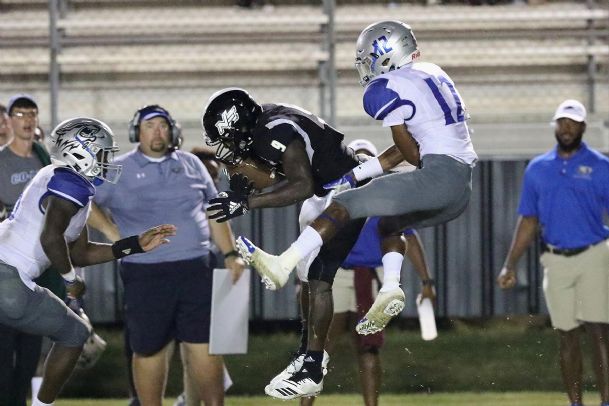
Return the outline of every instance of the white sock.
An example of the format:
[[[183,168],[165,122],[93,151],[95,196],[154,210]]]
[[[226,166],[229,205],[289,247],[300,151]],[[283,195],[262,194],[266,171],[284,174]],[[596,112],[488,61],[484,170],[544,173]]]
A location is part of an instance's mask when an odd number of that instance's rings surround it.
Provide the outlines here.
[[[316,230],[309,226],[307,226],[302,232],[296,241],[280,256],[282,264],[292,270],[302,259],[306,257],[312,252],[324,244],[320,235]]]
[[[54,404],[54,402],[50,403],[44,403],[37,398],[37,396],[33,398],[32,406],[53,406]]]
[[[389,252],[383,255],[382,260],[384,270],[383,283],[382,287],[379,292],[386,292],[400,287],[400,281],[402,264],[404,256],[397,252]]]
[[[31,385],[32,399],[37,399],[37,397],[40,387],[42,383],[42,377],[38,376],[34,376],[31,380]]]

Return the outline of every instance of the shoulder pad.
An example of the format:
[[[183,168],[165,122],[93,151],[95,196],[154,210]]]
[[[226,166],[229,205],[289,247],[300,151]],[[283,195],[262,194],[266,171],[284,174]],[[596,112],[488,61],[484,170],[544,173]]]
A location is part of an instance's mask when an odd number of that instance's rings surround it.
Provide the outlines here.
[[[378,79],[371,82],[367,87],[365,91],[363,100],[364,108],[368,115],[377,120],[382,120],[392,111],[403,105],[411,105],[414,109],[414,104],[409,100],[405,100],[401,99],[398,93],[387,87],[388,79]]]

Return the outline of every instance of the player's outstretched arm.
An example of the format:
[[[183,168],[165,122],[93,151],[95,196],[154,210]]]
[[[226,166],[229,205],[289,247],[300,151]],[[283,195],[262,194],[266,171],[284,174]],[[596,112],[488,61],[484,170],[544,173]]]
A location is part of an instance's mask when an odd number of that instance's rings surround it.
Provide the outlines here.
[[[402,162],[404,161],[404,157],[401,152],[396,145],[392,145],[381,153],[378,157],[379,162],[384,173],[392,169]]]
[[[87,227],[85,227],[77,240],[70,244],[70,254],[73,264],[77,266],[87,266],[106,262],[134,254],[148,252],[164,244],[169,243],[168,237],[175,235],[177,228],[173,225],[166,224],[153,227],[140,234],[132,236],[119,240],[112,244],[107,244],[92,242],[89,241]]]
[[[288,145],[282,157],[283,167],[286,180],[276,188],[269,192],[251,195],[248,200],[249,209],[271,207],[284,207],[304,200],[310,197],[314,194],[314,184],[311,166],[306,152],[304,143],[296,139]]]
[[[377,157],[373,157],[358,165],[349,172],[340,178],[328,183],[323,186],[326,189],[333,189],[338,192],[350,189],[357,186],[358,182],[379,176],[393,168],[405,160],[417,167],[420,161],[418,145],[410,133],[405,125],[400,125],[391,127],[393,136],[396,143],[384,151]]]
[[[514,287],[517,281],[516,272],[516,264],[535,237],[538,229],[538,219],[535,217],[526,217],[520,216],[516,228],[510,249],[503,267],[497,279],[498,285],[503,289],[508,289]]]

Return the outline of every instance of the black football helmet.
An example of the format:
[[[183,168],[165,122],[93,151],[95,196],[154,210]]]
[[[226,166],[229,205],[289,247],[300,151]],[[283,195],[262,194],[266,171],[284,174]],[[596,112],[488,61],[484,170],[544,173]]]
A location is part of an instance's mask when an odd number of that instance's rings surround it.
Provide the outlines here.
[[[204,138],[207,145],[217,146],[216,158],[225,163],[232,165],[238,164],[247,157],[253,140],[252,132],[262,111],[262,107],[245,90],[238,88],[225,88],[213,94],[203,112],[202,125],[205,133]]]

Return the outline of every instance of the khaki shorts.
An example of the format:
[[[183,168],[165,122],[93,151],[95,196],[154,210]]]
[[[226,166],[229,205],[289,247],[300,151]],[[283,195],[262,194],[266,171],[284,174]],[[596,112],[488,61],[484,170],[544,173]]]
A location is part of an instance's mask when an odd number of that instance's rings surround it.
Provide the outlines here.
[[[568,257],[546,252],[540,258],[544,271],[543,288],[553,327],[564,331],[568,331],[578,327],[584,322],[601,323],[609,323],[609,240],[605,240],[580,254]]]
[[[354,282],[354,272],[351,270],[346,270],[342,268],[339,268],[336,274],[332,288],[333,299],[334,303],[334,313],[356,312],[357,310],[356,296]]]
[[[350,312],[357,313],[357,299],[354,280],[354,270],[339,268],[336,274],[332,288],[334,305],[334,313],[341,313]],[[376,298],[376,293],[378,290],[377,282],[373,281],[372,291],[373,293],[373,299]],[[380,267],[375,270],[381,279],[382,277],[382,268]],[[363,309],[365,313],[369,309]]]

